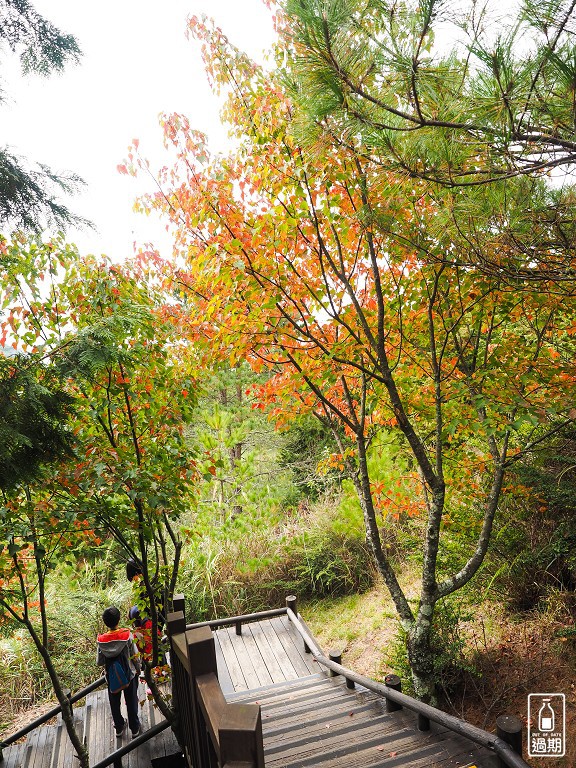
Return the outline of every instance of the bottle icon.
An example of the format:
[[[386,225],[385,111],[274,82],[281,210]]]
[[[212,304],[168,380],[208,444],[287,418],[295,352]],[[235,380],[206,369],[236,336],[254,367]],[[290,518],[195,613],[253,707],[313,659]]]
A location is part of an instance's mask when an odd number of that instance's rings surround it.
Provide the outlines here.
[[[554,731],[555,715],[550,703],[550,699],[544,699],[538,714],[538,718],[539,730],[543,732]]]

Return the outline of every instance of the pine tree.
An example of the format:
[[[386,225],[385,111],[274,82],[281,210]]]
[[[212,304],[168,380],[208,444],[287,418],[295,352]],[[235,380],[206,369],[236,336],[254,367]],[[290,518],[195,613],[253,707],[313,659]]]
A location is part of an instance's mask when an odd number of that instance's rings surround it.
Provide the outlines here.
[[[73,401],[72,397],[64,391],[60,382],[49,367],[34,360],[33,356],[18,355],[10,358],[0,357],[0,490],[6,492],[23,483],[29,482],[37,477],[42,470],[43,465],[53,462],[71,450],[72,434],[67,425],[67,420]]]
[[[304,114],[302,129],[317,140],[328,141],[374,158],[386,169],[453,188],[475,186],[522,175],[535,176],[558,167],[570,172],[576,161],[575,115],[576,51],[574,40],[575,3],[562,0],[524,0],[508,12],[497,2],[453,4],[445,0],[410,0],[388,3],[378,0],[284,0],[288,25],[297,61],[293,96]]]
[[[68,223],[84,223],[57,200],[57,193],[74,191],[82,181],[75,174],[57,175],[44,165],[33,168],[24,160],[14,155],[5,147],[0,147],[0,226],[19,227],[38,231],[45,223],[63,227]],[[76,39],[71,35],[63,33],[49,21],[39,14],[27,0],[0,0],[0,42],[18,55],[24,74],[35,73],[45,76],[53,72],[61,71],[67,62],[78,62],[80,55],[80,50]],[[0,103],[3,99],[3,93],[0,89]]]

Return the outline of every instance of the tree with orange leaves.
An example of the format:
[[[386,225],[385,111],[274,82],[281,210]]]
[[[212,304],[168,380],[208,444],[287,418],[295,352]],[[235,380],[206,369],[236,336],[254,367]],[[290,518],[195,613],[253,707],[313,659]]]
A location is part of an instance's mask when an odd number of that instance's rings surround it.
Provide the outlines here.
[[[137,561],[140,572],[139,596],[154,624],[151,660],[143,668],[157,703],[166,717],[173,718],[172,708],[157,686],[153,669],[161,663],[159,639],[160,609],[175,589],[182,546],[177,519],[192,501],[197,472],[195,460],[184,439],[184,429],[195,405],[194,382],[188,356],[159,311],[158,288],[152,253],[122,267],[94,257],[81,258],[75,248],[57,240],[46,243],[17,237],[4,244],[6,268],[2,276],[3,333],[17,351],[49,361],[59,375],[66,396],[72,403],[68,435],[73,451],[64,461],[46,468],[39,484],[26,477],[5,497],[2,522],[10,533],[9,545],[1,554],[0,617],[23,622],[34,639],[41,636],[42,657],[50,670],[43,584],[51,567],[87,540],[96,551],[104,538],[115,541],[121,552]],[[39,634],[30,602],[38,603],[42,628]],[[76,753],[84,761],[82,746],[79,741]],[[62,686],[54,685],[59,701]]]
[[[207,362],[217,356],[233,361],[246,358],[256,369],[267,367],[272,375],[261,394],[280,423],[288,423],[298,411],[313,413],[331,427],[340,450],[336,463],[345,468],[358,493],[369,542],[406,634],[415,690],[425,701],[435,698],[433,620],[438,603],[467,584],[478,571],[487,553],[508,467],[531,454],[552,433],[575,420],[572,357],[573,299],[557,307],[552,290],[533,292],[521,284],[511,291],[509,282],[472,266],[465,258],[466,241],[455,229],[434,226],[441,209],[422,183],[383,175],[369,159],[333,146],[309,159],[293,131],[291,93],[299,87],[289,40],[276,50],[279,65],[271,73],[257,66],[229,43],[221,31],[207,23],[191,20],[191,33],[202,42],[207,70],[216,91],[225,91],[224,113],[237,146],[228,156],[211,156],[205,139],[179,114],[162,119],[167,143],[176,151],[176,162],[158,176],[159,191],[140,202],[142,208],[160,211],[173,226],[177,266],[170,285],[182,304],[172,314],[184,332],[204,347]],[[412,469],[410,511],[427,519],[421,555],[422,571],[418,605],[411,605],[381,541],[380,527],[386,515],[387,489],[373,484],[368,459],[380,433],[397,435],[398,452]],[[442,565],[441,555],[445,531],[464,508],[471,521],[475,541],[449,570]],[[498,232],[488,228],[483,233],[485,252],[498,248]],[[130,173],[146,166],[134,147],[125,166]]]

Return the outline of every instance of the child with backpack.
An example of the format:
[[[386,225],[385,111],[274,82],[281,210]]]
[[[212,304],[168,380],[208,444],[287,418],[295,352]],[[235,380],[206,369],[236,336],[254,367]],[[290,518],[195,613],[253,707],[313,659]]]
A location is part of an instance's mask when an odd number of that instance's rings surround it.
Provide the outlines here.
[[[134,627],[134,639],[141,656],[145,660],[149,662],[152,660],[152,631],[153,623],[150,617],[146,615],[142,616],[138,606],[134,605],[130,610],[128,616],[133,623]]]
[[[134,739],[142,732],[138,712],[138,682],[140,671],[140,665],[138,657],[138,652],[131,630],[126,628],[119,628],[120,612],[117,607],[111,606],[103,612],[102,619],[109,631],[99,634],[97,640],[97,665],[105,666],[109,700],[117,738],[121,738],[126,728],[126,721],[121,714],[121,698],[123,692],[126,705],[129,725]]]

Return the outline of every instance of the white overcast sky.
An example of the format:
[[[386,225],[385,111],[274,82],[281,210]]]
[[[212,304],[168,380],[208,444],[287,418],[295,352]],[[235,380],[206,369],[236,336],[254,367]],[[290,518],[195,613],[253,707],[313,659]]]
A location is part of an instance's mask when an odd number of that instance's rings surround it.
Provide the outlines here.
[[[2,78],[7,100],[0,108],[0,146],[9,146],[14,153],[50,166],[54,171],[73,171],[88,183],[84,192],[66,201],[74,212],[95,222],[96,232],[71,230],[67,239],[76,242],[82,253],[105,253],[120,260],[133,253],[133,243],[157,242],[165,253],[168,246],[161,223],[132,212],[132,205],[137,194],[150,186],[118,173],[115,167],[125,159],[127,147],[133,138],[140,139],[140,150],[154,168],[166,162],[158,119],[160,112],[179,112],[188,115],[192,126],[207,133],[215,150],[225,148],[227,134],[218,121],[219,104],[212,95],[201,65],[198,42],[186,39],[186,17],[203,13],[213,17],[232,42],[258,60],[274,39],[271,15],[260,0],[102,0],[98,4],[77,0],[33,0],[34,7],[64,31],[75,35],[84,54],[79,65],[68,67],[62,75],[21,77],[14,61],[3,59]]]

